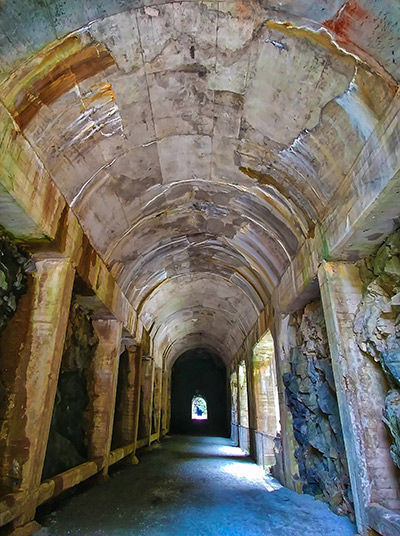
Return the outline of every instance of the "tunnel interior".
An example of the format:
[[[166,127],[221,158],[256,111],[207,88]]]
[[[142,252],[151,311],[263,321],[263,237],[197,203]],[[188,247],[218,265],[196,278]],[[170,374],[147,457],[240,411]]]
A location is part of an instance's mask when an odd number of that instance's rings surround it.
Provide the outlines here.
[[[307,514],[299,532],[284,520],[275,522],[269,505],[255,515],[262,528],[257,533],[235,507],[258,493],[246,488],[250,457],[288,489],[325,503],[335,515],[347,516],[350,534],[392,536],[400,533],[400,0],[15,0],[0,3],[0,536],[31,536],[39,530],[34,511],[87,482],[103,482],[121,466],[131,465],[114,495],[85,508],[99,525],[90,529],[78,518],[76,531],[49,528],[49,535],[160,536],[161,506],[177,504],[188,529],[177,528],[175,511],[170,511],[172,534],[247,535],[280,532],[280,536],[345,536],[343,530],[311,530]],[[120,522],[122,496],[139,511],[159,515],[148,533],[127,510],[130,526],[112,533],[111,524]],[[210,522],[214,506],[224,508],[210,531],[191,519],[194,510]],[[153,451],[155,461],[147,464],[150,496],[138,478],[144,458]],[[277,507],[288,512],[289,522],[298,521],[293,495],[289,504]],[[180,500],[189,487],[194,493],[190,504]],[[201,459],[210,482],[190,468],[201,469]],[[235,515],[239,530],[229,525]],[[240,479],[241,495],[233,495]]]
[[[171,432],[179,434],[228,436],[228,404],[226,367],[219,356],[206,349],[199,348],[187,351],[178,358],[172,368],[171,395]],[[207,403],[207,419],[192,418],[193,399],[201,396]]]

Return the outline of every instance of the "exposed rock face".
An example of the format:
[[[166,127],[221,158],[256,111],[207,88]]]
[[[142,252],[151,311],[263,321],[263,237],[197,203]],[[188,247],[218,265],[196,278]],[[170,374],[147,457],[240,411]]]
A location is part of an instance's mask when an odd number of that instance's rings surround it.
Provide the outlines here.
[[[21,248],[16,246],[10,238],[3,234],[0,234],[0,332],[3,330],[8,321],[15,312],[19,297],[26,292],[27,280],[25,269],[29,257]]]
[[[393,438],[391,453],[394,462],[400,469],[400,231],[396,231],[388,238],[375,254],[360,264],[360,271],[365,287],[364,294],[355,319],[354,329],[360,349],[366,356],[381,364],[389,385],[389,389],[383,413],[383,418]]]
[[[16,246],[12,240],[6,234],[0,234],[0,334],[5,327],[8,321],[16,311],[18,300],[27,291],[27,277],[25,269],[29,259],[28,255],[24,252],[22,248]],[[4,385],[0,379],[0,406],[3,405],[6,395]]]
[[[294,434],[299,446],[295,452],[299,468],[300,478],[303,482],[303,491],[326,501],[337,514],[352,514],[353,510],[350,483],[339,415],[325,324],[320,301],[308,305],[305,309],[292,317],[297,333],[297,345],[292,347],[290,355],[291,372],[284,375],[284,381],[288,405],[293,417]]]
[[[87,370],[98,342],[94,332],[90,317],[78,304],[73,302],[71,308],[55,402],[43,474],[43,479],[53,476],[83,462],[87,459],[87,450],[85,412],[89,399],[87,388]]]

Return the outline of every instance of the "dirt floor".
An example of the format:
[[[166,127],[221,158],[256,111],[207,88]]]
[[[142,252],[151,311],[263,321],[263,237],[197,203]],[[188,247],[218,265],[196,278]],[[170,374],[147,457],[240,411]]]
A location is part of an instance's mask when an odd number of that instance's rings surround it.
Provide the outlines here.
[[[158,536],[162,535],[181,536],[233,536],[273,535],[284,536],[353,536],[357,531],[347,518],[339,517],[332,513],[326,505],[306,495],[300,495],[280,486],[276,480],[268,476],[227,438],[175,436],[164,440],[161,444],[140,456],[140,465],[121,467],[113,472],[110,479],[103,484],[91,487],[59,502],[55,511],[39,519],[44,528],[37,535],[56,536]]]

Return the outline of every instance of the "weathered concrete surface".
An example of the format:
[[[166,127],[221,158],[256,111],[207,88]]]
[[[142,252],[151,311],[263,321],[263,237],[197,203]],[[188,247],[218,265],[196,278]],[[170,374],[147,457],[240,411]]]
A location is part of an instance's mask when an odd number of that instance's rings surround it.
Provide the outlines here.
[[[178,438],[168,439],[150,454],[142,456],[140,465],[114,473],[109,481],[102,486],[88,490],[65,502],[59,510],[41,520],[45,528],[39,534],[57,536],[95,534],[99,536],[145,536],[173,535],[226,536],[237,535],[254,536],[265,535],[300,536],[353,536],[356,532],[355,527],[344,517],[338,517],[329,510],[328,506],[305,495],[298,495],[280,486],[278,482],[269,476],[265,477],[261,468],[249,460],[230,440],[219,438]]]
[[[317,296],[316,272],[322,260],[354,260],[371,254],[380,246],[384,238],[398,228],[398,202],[400,187],[400,127],[399,116],[400,104],[399,91],[384,116],[365,144],[349,172],[338,188],[332,208],[320,224],[316,226],[314,237],[307,239],[299,250],[293,262],[286,271],[274,293],[274,302],[279,311],[294,311]]]
[[[5,192],[22,207],[35,225],[17,219],[27,235],[56,237],[59,220],[67,202],[93,246],[105,264],[101,269],[108,280],[108,292],[96,281],[96,287],[118,318],[133,328],[138,314],[138,335],[143,327],[151,331],[156,354],[167,352],[171,360],[190,347],[205,345],[233,356],[268,303],[283,273],[288,270],[282,289],[287,293],[301,291],[314,277],[325,248],[354,239],[351,250],[362,251],[372,238],[339,232],[325,239],[321,223],[337,206],[361,208],[345,195],[382,191],[390,178],[385,176],[371,189],[368,177],[353,164],[366,142],[377,168],[393,164],[377,151],[385,143],[384,120],[397,89],[398,9],[387,2],[360,1],[319,3],[308,1],[285,2],[199,1],[155,3],[147,2],[58,3],[32,5],[21,0],[1,8],[0,25],[6,37],[1,43],[2,155],[6,172],[1,179]],[[289,269],[299,250],[306,267],[296,264]],[[110,299],[112,279],[105,275],[109,269],[118,286]],[[388,232],[392,219],[387,217],[379,228]],[[347,219],[334,214],[331,227]],[[154,311],[163,305],[163,311],[154,321]],[[346,182],[357,183],[354,193]],[[222,305],[229,295],[228,312]],[[361,211],[372,212],[365,202]],[[366,38],[365,27],[375,36]],[[206,283],[208,294],[199,291]],[[29,30],[21,31],[29,19]],[[242,334],[232,328],[240,324]]]

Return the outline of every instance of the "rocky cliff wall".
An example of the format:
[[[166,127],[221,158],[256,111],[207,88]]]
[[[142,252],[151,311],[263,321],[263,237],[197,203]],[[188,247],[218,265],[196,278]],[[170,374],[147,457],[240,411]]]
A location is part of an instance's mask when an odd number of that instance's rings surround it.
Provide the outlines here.
[[[25,293],[27,288],[27,279],[26,268],[29,261],[29,256],[22,248],[17,246],[8,236],[0,232],[0,332],[3,330],[8,321],[13,315],[16,309],[19,297]]]
[[[387,395],[383,415],[383,419],[392,437],[391,456],[396,466],[400,468],[400,229],[388,238],[375,254],[360,263],[360,272],[364,287],[363,297],[357,312],[354,324],[354,330],[359,347],[367,359],[373,360],[382,368],[387,384]]]
[[[11,238],[0,232],[0,336],[8,322],[15,313],[19,298],[27,291],[27,276],[26,269],[29,262],[29,256],[21,247],[17,246]],[[0,411],[4,404],[7,397],[6,389],[0,376]]]
[[[290,372],[284,374],[283,380],[286,390],[286,399],[293,418],[293,432],[298,445],[295,451],[303,492],[308,493],[327,502],[337,514],[353,514],[351,490],[337,401],[327,337],[322,307],[319,300],[306,306],[304,310],[292,315],[291,323],[296,332],[296,343],[289,352]]]
[[[87,457],[87,444],[85,411],[89,401],[87,386],[87,371],[98,342],[94,332],[90,316],[73,299],[71,307],[61,367],[51,425],[43,473],[43,479],[48,478],[86,461]]]

